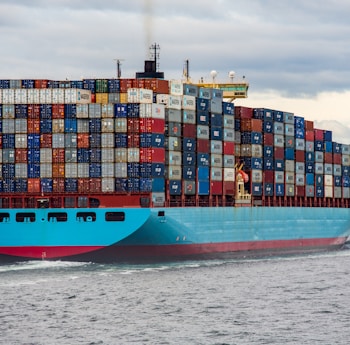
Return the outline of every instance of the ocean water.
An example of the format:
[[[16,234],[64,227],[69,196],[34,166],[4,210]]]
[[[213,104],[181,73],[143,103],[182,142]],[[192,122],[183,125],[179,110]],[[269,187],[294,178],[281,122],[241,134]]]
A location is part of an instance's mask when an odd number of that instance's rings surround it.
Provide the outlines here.
[[[191,344],[304,344],[350,344],[350,250],[299,256],[255,259],[199,261],[148,265],[103,265],[90,263],[54,262],[32,262],[0,266],[0,344],[43,344],[68,344]]]

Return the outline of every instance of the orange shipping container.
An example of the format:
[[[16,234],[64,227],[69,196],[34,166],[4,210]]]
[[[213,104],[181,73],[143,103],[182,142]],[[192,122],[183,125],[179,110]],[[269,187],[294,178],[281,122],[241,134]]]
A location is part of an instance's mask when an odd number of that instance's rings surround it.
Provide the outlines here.
[[[90,193],[100,193],[101,191],[101,179],[99,178],[92,178],[88,181],[90,181]]]
[[[15,149],[15,162],[18,163],[27,163],[27,149],[19,148],[20,149]]]
[[[27,108],[28,119],[40,119],[40,105],[36,104],[29,104]]]
[[[51,148],[52,146],[52,134],[41,134],[40,139],[40,147],[43,148]]]
[[[87,133],[79,133],[77,136],[77,147],[80,148],[89,148],[89,134]]]
[[[64,104],[53,104],[52,107],[52,119],[64,119],[65,112],[64,111]]]
[[[90,189],[90,179],[86,178],[79,178],[78,181],[78,193],[89,193]]]
[[[95,102],[98,103],[104,104],[108,103],[108,93],[96,93],[95,96],[96,97]]]
[[[40,119],[27,118],[27,132],[29,133],[36,134],[40,134]]]
[[[65,150],[63,149],[58,148],[54,148],[53,150],[52,148],[52,159],[53,163],[64,163],[65,161]]]
[[[39,178],[29,178],[28,181],[28,193],[40,193],[41,191],[41,183]]]
[[[63,163],[53,163],[52,166],[52,176],[55,178],[63,178],[65,175],[65,164]]]

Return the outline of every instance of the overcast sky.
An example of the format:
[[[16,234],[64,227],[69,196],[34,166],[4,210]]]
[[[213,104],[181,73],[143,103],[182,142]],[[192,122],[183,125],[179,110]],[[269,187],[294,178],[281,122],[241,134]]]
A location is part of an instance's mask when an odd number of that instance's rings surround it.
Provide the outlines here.
[[[166,79],[181,79],[185,59],[190,59],[190,74],[194,82],[202,78],[210,80],[210,70],[218,71],[217,81],[227,81],[229,71],[235,70],[237,79],[244,77],[249,81],[249,97],[245,100],[237,100],[236,104],[277,109],[291,112],[317,122],[318,126],[330,126],[329,121],[339,121],[333,125],[338,134],[337,140],[348,141],[350,121],[349,111],[350,93],[350,0],[289,1],[285,0],[248,0],[244,1],[226,0],[99,0],[0,0],[0,79],[12,78],[79,79],[83,77],[110,78],[116,76],[116,65],[114,59],[122,59],[122,77],[135,77],[135,72],[143,70],[144,59],[149,57],[149,45],[155,42],[160,45],[160,70],[165,72]]]

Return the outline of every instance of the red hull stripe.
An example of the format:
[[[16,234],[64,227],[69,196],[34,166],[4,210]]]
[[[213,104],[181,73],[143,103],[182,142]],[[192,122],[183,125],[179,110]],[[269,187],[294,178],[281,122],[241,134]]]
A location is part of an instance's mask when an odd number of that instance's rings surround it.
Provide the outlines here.
[[[27,246],[23,247],[0,247],[0,254],[8,255],[13,256],[30,258],[35,259],[48,259],[61,258],[69,256],[77,255],[95,251],[104,248],[103,246],[54,246],[46,247]]]
[[[56,259],[90,253],[93,260],[93,252],[102,249],[108,250],[110,257],[121,258],[130,258],[179,256],[196,255],[218,253],[248,251],[253,251],[295,249],[302,251],[303,248],[309,248],[341,246],[347,239],[343,237],[340,238],[305,239],[287,240],[276,240],[262,241],[240,242],[218,243],[189,244],[181,245],[177,244],[171,245],[139,245],[121,246],[117,245],[109,247],[97,246],[62,246],[40,247],[0,247],[0,254],[33,259]]]

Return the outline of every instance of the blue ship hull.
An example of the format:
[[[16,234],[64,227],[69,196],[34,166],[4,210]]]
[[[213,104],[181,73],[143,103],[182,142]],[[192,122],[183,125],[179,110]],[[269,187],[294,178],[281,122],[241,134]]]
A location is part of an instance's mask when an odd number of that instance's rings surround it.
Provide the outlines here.
[[[346,241],[350,233],[350,214],[347,208],[286,207],[199,207],[175,208],[111,208],[89,209],[64,209],[67,216],[66,221],[58,221],[47,216],[63,210],[61,209],[25,209],[26,214],[35,213],[35,219],[24,218],[19,223],[15,216],[22,210],[16,209],[3,210],[10,216],[1,222],[0,253],[3,261],[13,260],[50,259],[117,262],[123,261],[134,262],[202,257],[207,256],[262,254],[293,252],[304,252],[312,250],[335,249],[340,248]],[[106,213],[124,214],[122,219],[106,220]],[[93,219],[77,217],[77,213],[92,212],[96,215]]]

